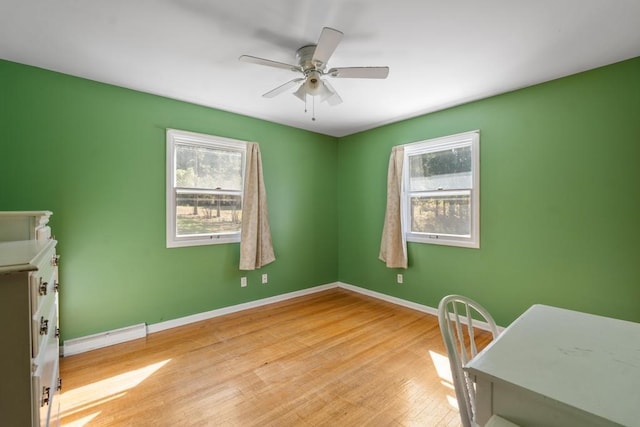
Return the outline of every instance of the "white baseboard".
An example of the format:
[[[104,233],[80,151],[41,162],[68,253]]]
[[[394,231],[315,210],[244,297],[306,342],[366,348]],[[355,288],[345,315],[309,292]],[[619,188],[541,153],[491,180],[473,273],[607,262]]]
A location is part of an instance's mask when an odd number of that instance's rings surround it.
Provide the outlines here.
[[[435,308],[406,300],[360,287],[344,283],[339,282],[339,287],[359,293],[368,296],[385,301],[401,306],[405,307],[429,314],[437,316],[438,310]]]
[[[270,304],[283,301],[290,299],[315,293],[333,288],[338,287],[338,283],[331,283],[310,288],[258,300],[236,305],[226,307],[210,311],[171,320],[148,325],[147,328],[148,333],[153,333],[172,328],[233,313]]]
[[[381,293],[367,289],[339,282],[338,285],[339,287],[372,297],[398,305],[422,312],[431,315],[438,316],[438,309],[436,308],[409,301]],[[474,320],[473,326],[481,330],[492,331],[488,323],[483,321]],[[498,332],[501,333],[505,328],[497,325]],[[465,319],[459,319],[464,323],[466,323]]]
[[[62,355],[68,356],[144,337],[149,334],[237,312],[319,292],[338,287],[425,313],[437,316],[437,309],[432,307],[420,304],[374,291],[345,283],[335,282],[280,295],[218,309],[157,323],[147,325],[143,324],[135,325],[119,329],[64,341]],[[474,323],[477,327],[488,330],[488,326],[482,322]]]

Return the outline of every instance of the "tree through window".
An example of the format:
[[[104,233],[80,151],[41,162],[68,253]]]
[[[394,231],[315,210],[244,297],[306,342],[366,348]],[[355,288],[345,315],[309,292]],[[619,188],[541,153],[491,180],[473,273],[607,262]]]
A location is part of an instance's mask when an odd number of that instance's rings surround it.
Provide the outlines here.
[[[206,135],[168,129],[167,134],[167,247],[198,245],[239,241],[242,216],[242,199],[244,164],[246,146],[244,142]]]
[[[405,167],[403,187],[403,206],[404,230],[408,241],[475,247],[479,247],[479,132],[469,132],[463,134],[423,141],[405,146]]]

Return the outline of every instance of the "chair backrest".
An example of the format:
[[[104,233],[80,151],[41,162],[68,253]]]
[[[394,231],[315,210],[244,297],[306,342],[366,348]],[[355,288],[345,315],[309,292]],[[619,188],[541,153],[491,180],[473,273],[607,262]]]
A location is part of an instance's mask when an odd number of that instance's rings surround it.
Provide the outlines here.
[[[492,317],[486,309],[472,299],[458,295],[450,295],[445,297],[440,301],[438,309],[439,325],[447,351],[452,373],[452,378],[455,389],[460,414],[464,427],[473,427],[475,417],[475,386],[472,380],[462,368],[467,362],[477,354],[476,337],[476,329],[487,330],[492,333],[494,339],[499,335],[496,324]]]

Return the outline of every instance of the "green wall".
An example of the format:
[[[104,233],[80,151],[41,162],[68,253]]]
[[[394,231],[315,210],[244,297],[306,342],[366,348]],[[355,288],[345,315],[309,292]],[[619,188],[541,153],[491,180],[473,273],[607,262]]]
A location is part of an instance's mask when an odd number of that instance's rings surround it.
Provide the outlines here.
[[[51,224],[61,245],[61,319],[64,340],[143,322],[150,324],[336,281],[340,281],[434,307],[443,295],[459,292],[477,299],[491,310],[499,324],[506,325],[533,303],[546,303],[640,322],[640,253],[634,240],[640,236],[640,166],[640,58],[338,139],[246,117],[0,60],[0,210],[54,210]],[[276,262],[254,272],[238,271],[238,244],[165,249],[165,131],[168,127],[260,142],[263,158]],[[481,131],[481,249],[471,249],[409,243],[409,270],[388,269],[377,259],[384,212],[387,163],[391,146],[476,129]],[[269,285],[259,285],[261,273],[269,273]],[[394,282],[398,271],[405,275],[402,286]],[[238,286],[242,275],[248,276],[248,288]]]
[[[143,322],[150,324],[336,281],[338,277],[336,191],[337,139],[224,112],[0,60],[0,183],[0,210],[53,210],[52,224],[61,256],[61,328],[64,340]],[[256,272],[242,272],[238,270],[239,244],[166,249],[165,244],[165,128],[173,128],[259,142],[261,147],[276,261]],[[260,274],[269,274],[269,285],[260,285]],[[240,277],[247,275],[249,286],[240,288]]]
[[[458,293],[475,298],[490,310],[499,324],[506,325],[532,304],[543,303],[640,322],[640,233],[640,57],[628,61],[342,138],[339,144],[339,275],[340,281],[434,307],[445,294]],[[481,249],[472,249],[413,243],[408,244],[409,266],[407,270],[388,269],[377,259],[384,215],[388,158],[392,146],[477,129],[481,131]],[[404,273],[404,285],[396,284],[396,273]]]

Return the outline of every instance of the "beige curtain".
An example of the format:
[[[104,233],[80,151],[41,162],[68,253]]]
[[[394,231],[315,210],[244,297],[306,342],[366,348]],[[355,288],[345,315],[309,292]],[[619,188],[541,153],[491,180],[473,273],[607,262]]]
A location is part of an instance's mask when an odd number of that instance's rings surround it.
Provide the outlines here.
[[[262,163],[258,143],[247,143],[243,203],[239,270],[255,270],[275,260],[269,224],[265,184],[263,180]]]
[[[407,268],[406,240],[402,231],[401,200],[404,151],[404,146],[393,147],[390,157],[387,182],[387,199],[385,217],[380,250],[379,259],[386,263],[386,266],[390,268]]]

